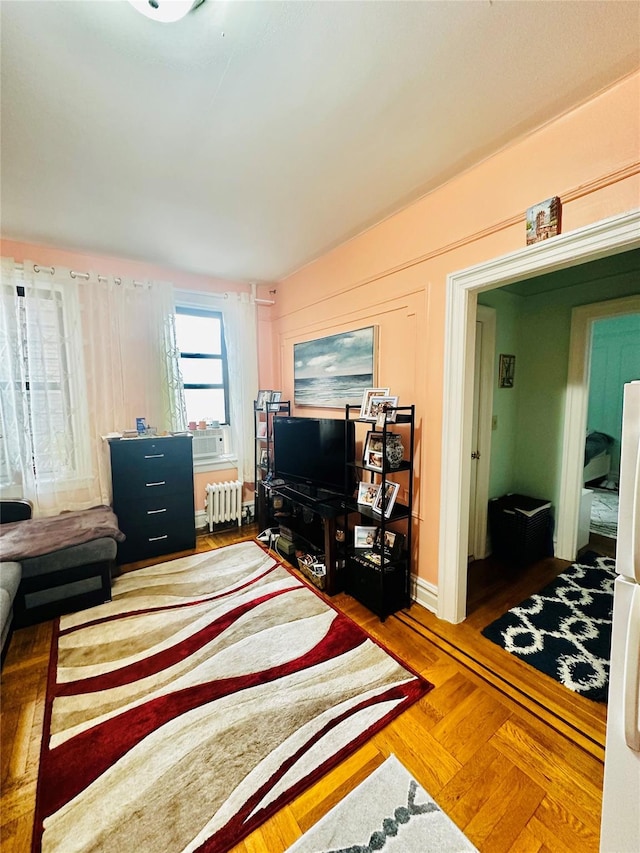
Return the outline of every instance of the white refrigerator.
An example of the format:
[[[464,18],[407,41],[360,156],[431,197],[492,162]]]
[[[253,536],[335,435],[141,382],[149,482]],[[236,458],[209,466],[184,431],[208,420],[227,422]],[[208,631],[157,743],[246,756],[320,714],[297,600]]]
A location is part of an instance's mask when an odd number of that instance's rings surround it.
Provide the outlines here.
[[[615,581],[610,678],[608,704],[603,801],[600,853],[638,853],[640,849],[640,380],[624,385],[623,422],[616,563],[617,577]]]

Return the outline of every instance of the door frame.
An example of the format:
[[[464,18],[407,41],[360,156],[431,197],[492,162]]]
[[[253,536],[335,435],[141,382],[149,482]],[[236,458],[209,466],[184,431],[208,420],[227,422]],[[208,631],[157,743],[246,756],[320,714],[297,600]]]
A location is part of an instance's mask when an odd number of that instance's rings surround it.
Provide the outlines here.
[[[570,560],[575,559],[577,544],[577,530],[583,484],[584,448],[588,411],[592,331],[596,320],[633,313],[640,313],[640,296],[631,296],[575,307],[572,312],[563,440],[563,450],[559,497],[559,506],[562,511],[558,512],[556,550],[557,556]]]
[[[514,252],[447,275],[446,296],[443,401],[442,441],[442,468],[440,512],[438,587],[438,617],[454,623],[462,622],[466,615],[469,501],[470,482],[471,414],[473,398],[475,327],[478,292],[497,288],[539,275],[556,271],[640,247],[640,208],[586,226],[569,233],[522,248]]]

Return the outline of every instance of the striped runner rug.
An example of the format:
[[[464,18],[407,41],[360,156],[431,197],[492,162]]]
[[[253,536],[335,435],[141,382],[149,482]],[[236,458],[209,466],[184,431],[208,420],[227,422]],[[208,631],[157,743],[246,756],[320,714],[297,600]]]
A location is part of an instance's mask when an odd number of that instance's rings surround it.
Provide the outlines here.
[[[37,797],[33,850],[60,853],[101,850],[167,853],[175,851],[226,851],[429,690],[432,685],[410,670],[252,540],[128,573],[115,580],[111,602],[60,619],[54,631]]]

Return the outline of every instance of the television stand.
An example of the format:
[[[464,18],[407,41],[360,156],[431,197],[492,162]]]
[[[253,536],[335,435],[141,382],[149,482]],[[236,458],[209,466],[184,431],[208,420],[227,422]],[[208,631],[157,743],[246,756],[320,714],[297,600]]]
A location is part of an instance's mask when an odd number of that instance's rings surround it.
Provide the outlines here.
[[[314,507],[318,504],[324,504],[339,503],[342,507],[344,504],[344,495],[335,493],[314,486],[292,485],[289,482],[281,485],[275,485],[271,487],[274,492],[292,500],[310,507]]]
[[[344,585],[343,578],[344,555],[341,550],[341,544],[336,541],[336,533],[339,519],[344,518],[345,513],[343,496],[314,488],[317,496],[313,497],[297,487],[287,483],[270,487],[266,496],[267,501],[275,496],[282,498],[285,503],[278,511],[278,515],[286,519],[286,525],[292,532],[299,549],[323,554],[326,568],[324,591],[330,596],[342,591]],[[298,569],[297,562],[294,557],[290,562]]]

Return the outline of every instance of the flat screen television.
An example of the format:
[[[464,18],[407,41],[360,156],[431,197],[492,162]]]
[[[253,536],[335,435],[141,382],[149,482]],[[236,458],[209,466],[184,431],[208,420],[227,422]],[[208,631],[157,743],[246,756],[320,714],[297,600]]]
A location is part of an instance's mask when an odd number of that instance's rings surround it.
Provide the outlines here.
[[[289,483],[300,484],[312,489],[316,488],[343,494],[345,487],[349,488],[351,483],[345,483],[346,460],[353,461],[355,432],[354,423],[341,419],[278,416],[273,418],[274,458],[274,476]]]

